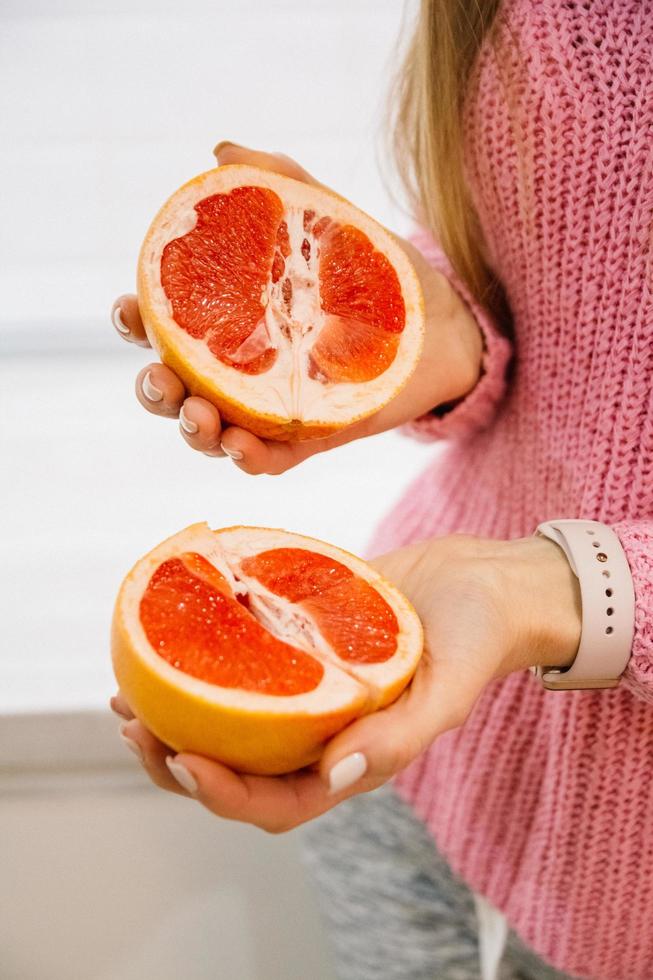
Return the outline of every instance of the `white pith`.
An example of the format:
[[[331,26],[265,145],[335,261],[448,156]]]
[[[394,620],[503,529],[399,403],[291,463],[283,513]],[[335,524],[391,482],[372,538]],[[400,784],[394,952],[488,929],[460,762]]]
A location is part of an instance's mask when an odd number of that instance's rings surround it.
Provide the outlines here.
[[[141,256],[141,288],[158,324],[151,339],[157,344],[157,329],[164,333],[166,342],[201,375],[209,378],[228,398],[271,417],[308,423],[342,425],[377,410],[407,381],[420,356],[423,328],[421,288],[407,256],[385,229],[345,201],[317,187],[254,168],[236,166],[213,169],[180,189],[164,206],[150,228]],[[265,322],[245,342],[235,356],[245,362],[271,345],[279,351],[272,368],[259,375],[247,375],[218,361],[203,341],[193,338],[172,319],[172,306],[163,289],[160,277],[161,254],[167,243],[190,232],[198,218],[193,206],[206,197],[244,185],[266,187],[278,194],[283,201],[292,250],[286,260],[286,270],[277,284],[269,281],[261,300],[266,307]],[[303,210],[316,211],[316,218],[327,216],[340,223],[356,225],[395,268],[401,284],[407,319],[393,363],[372,381],[329,383],[308,376],[308,355],[326,319],[320,307],[317,264],[318,240],[303,228]],[[281,295],[282,283],[287,276],[293,284],[293,302],[290,315]],[[305,237],[311,246],[309,262],[302,256],[301,247]]]
[[[321,308],[319,291],[318,242],[311,231],[303,231],[303,209],[288,207],[284,215],[289,234],[290,254],[284,259],[285,269],[276,283],[270,276],[261,296],[261,303],[265,308],[265,316],[252,334],[230,358],[236,363],[245,363],[271,347],[277,350],[277,361],[267,374],[275,374],[288,379],[288,391],[286,395],[285,414],[298,419],[302,412],[304,381],[312,381],[308,376],[310,351],[323,328],[326,317]],[[291,284],[292,294],[289,307],[284,299],[283,290],[286,280]],[[307,260],[301,250],[304,239],[308,242],[310,252]]]
[[[205,523],[188,528],[164,542],[139,563],[123,585],[118,600],[118,614],[128,626],[134,649],[146,666],[174,685],[205,700],[254,712],[263,711],[282,714],[298,710],[319,715],[338,709],[365,694],[369,711],[379,704],[385,689],[412,673],[422,652],[422,629],[414,610],[399,592],[382,580],[366,563],[323,542],[282,531],[259,528],[235,528],[212,532]],[[323,678],[314,690],[299,695],[281,696],[217,686],[194,677],[174,667],[150,646],[142,626],[139,613],[140,600],[155,569],[167,559],[189,551],[203,555],[225,576],[237,594],[248,594],[251,612],[269,631],[284,641],[309,653],[324,666]],[[303,610],[264,588],[261,583],[243,575],[239,563],[246,557],[277,547],[300,547],[333,557],[373,584],[396,614],[400,626],[396,652],[387,662],[375,664],[354,664],[341,660],[325,641],[316,625]]]

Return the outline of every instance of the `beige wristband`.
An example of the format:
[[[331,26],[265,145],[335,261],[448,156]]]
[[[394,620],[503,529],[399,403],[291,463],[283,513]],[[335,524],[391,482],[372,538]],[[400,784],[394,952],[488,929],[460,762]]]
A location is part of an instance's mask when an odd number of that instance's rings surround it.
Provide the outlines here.
[[[634,631],[635,597],[630,567],[618,537],[612,529],[600,522],[581,520],[552,520],[539,525],[536,532],[552,540],[563,550],[580,585],[582,605],[582,625],[580,645],[573,663],[569,668],[538,667],[534,671],[545,687],[551,690],[598,689],[617,686],[630,657]]]

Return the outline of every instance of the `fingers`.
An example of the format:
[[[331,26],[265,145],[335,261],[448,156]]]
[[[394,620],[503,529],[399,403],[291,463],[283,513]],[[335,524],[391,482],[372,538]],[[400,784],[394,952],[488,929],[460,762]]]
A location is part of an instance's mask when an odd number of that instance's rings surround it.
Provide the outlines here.
[[[196,396],[190,396],[184,401],[179,413],[180,433],[191,448],[210,456],[223,457],[225,453],[221,447],[221,439],[222,429],[220,415],[216,407],[204,399]]]
[[[166,760],[174,757],[173,751],[158,739],[137,720],[131,720],[120,725],[120,736],[124,744],[136,757],[141,763],[153,783],[160,788],[180,795],[191,796],[191,792],[179,782],[168,766]]]
[[[325,440],[312,440],[300,442],[277,442],[262,440],[248,431],[234,426],[225,430],[222,439],[222,447],[224,451],[240,469],[251,475],[267,474],[272,475],[279,475],[310,456],[326,449]]]
[[[268,170],[308,183],[317,185],[319,182],[295,161],[284,154],[278,153],[271,153],[250,149],[228,141],[222,141],[216,145],[213,152],[219,165],[240,164],[255,166]]]
[[[267,474],[272,475],[279,475],[314,455],[327,451],[369,434],[366,424],[358,423],[327,437],[300,441],[277,442],[260,439],[248,431],[235,426],[224,429],[222,437],[222,447],[240,469],[251,475]]]
[[[125,340],[142,347],[150,347],[138,307],[136,295],[124,294],[117,299],[112,306],[111,317],[113,325],[120,336]]]
[[[346,441],[349,437],[343,434],[325,439],[286,443],[262,440],[246,430],[233,426],[223,430],[219,411],[213,404],[198,396],[187,396],[183,384],[171,369],[160,363],[150,363],[137,374],[135,390],[138,401],[151,414],[169,418],[179,418],[180,433],[190,447],[208,456],[217,457],[229,456],[240,469],[251,475],[265,474],[276,475],[284,472],[310,456]]]
[[[135,391],[138,401],[151,414],[169,418],[179,418],[180,433],[191,448],[210,456],[225,456],[220,444],[222,428],[219,411],[211,403],[197,396],[186,397],[184,385],[171,369],[160,363],[151,363],[142,369],[136,377]]]
[[[160,363],[152,363],[143,368],[137,375],[135,386],[136,397],[143,407],[152,414],[170,418],[178,417],[185,395],[185,390],[182,383],[175,373],[166,366]]]
[[[364,791],[382,784],[411,763],[441,734],[462,724],[470,712],[483,686],[477,675],[463,668],[457,669],[448,662],[434,663],[426,653],[408,690],[390,707],[360,719],[331,740],[323,755],[320,768],[322,779],[334,795],[351,790]]]
[[[271,832],[277,833],[288,830],[332,805],[317,772],[308,770],[285,777],[263,777],[240,775],[218,762],[199,756],[187,753],[176,755],[136,719],[121,691],[111,699],[111,709],[123,719],[119,732],[123,744],[139,761],[154,784],[162,789],[196,799],[215,814],[224,818],[251,823]]]
[[[158,363],[153,363],[142,369],[136,377],[136,394],[139,401],[150,413],[165,417],[177,418],[185,396],[185,389],[179,378],[167,367]],[[128,293],[119,297],[113,305],[111,316],[115,328],[122,338],[141,347],[150,347],[139,311],[136,297]]]
[[[336,801],[328,792],[316,771],[307,769],[284,776],[254,776],[240,774],[217,762],[191,754],[179,754],[169,765],[187,786],[194,785],[193,796],[214,814],[223,818],[252,824],[270,833],[286,832],[319,815],[333,806]]]
[[[136,756],[151,780],[159,788],[195,799],[217,816],[227,819],[250,823],[270,833],[285,832],[322,813],[334,804],[316,770],[305,770],[285,776],[271,777],[242,775],[215,761],[188,753],[174,754],[170,748],[161,742],[131,715],[131,720],[124,721],[120,728],[120,736],[126,748]],[[112,701],[112,707],[124,717],[131,713],[122,695],[118,694]]]
[[[110,699],[110,707],[113,712],[126,720],[130,720],[135,717],[122,693],[118,690],[117,694]]]

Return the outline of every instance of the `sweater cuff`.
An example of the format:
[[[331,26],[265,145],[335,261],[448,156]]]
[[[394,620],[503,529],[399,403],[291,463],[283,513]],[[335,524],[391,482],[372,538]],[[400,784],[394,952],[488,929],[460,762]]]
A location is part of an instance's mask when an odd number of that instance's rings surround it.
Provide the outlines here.
[[[483,336],[483,349],[480,378],[470,392],[451,407],[443,406],[401,427],[404,433],[424,442],[436,439],[464,438],[489,425],[504,394],[506,386],[506,369],[512,353],[510,341],[500,333],[490,314],[471,295],[465,283],[455,274],[447,257],[428,232],[420,231],[409,239],[431,265],[446,276],[453,287],[472,312]]]
[[[612,525],[623,547],[631,569],[635,594],[635,630],[631,657],[623,677],[623,683],[633,694],[653,704],[653,521],[623,521]]]

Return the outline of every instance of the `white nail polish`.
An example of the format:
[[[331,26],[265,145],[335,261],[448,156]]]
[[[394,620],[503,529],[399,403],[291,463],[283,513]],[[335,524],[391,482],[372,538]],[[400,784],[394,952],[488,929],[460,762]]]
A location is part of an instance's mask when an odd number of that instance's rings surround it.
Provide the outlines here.
[[[171,755],[166,758],[166,763],[170,772],[182,788],[192,795],[196,793],[198,788],[198,784],[195,778],[187,768],[182,764],[176,761]]]
[[[222,444],[221,443],[221,448],[225,454],[235,461],[243,459],[243,454],[240,450],[229,449]]]
[[[151,380],[151,372],[147,372],[142,381],[141,388],[144,395],[150,402],[160,402],[163,398],[163,393],[157,388],[153,384]]]
[[[112,321],[116,329],[121,335],[126,336],[130,335],[130,330],[124,322],[121,316],[120,307],[116,307],[112,313]]]
[[[138,758],[140,762],[144,761],[142,749],[138,743],[125,734],[123,730],[125,726],[121,725],[119,730],[120,738],[128,749]]]
[[[179,422],[182,429],[188,434],[196,434],[199,430],[199,426],[194,422],[186,417],[182,406],[179,416]]]
[[[332,767],[329,773],[329,793],[332,795],[336,794],[347,788],[356,782],[363,776],[367,769],[367,760],[364,754],[359,751],[343,758]]]

